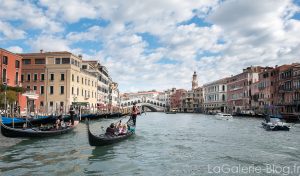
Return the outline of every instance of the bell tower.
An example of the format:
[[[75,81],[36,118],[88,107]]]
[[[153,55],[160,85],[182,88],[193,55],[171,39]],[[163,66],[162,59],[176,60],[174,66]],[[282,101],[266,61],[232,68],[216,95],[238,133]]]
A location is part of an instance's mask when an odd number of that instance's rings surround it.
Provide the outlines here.
[[[198,86],[197,75],[195,70],[193,75],[192,82],[192,90],[196,89]]]

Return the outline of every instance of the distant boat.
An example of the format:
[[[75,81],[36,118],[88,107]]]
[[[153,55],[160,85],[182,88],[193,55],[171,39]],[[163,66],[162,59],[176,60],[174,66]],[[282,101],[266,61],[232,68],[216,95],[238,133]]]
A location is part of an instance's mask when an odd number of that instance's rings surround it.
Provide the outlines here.
[[[229,120],[233,119],[233,116],[230,114],[222,113],[218,113],[214,116],[216,116],[216,118],[223,120]]]
[[[263,128],[264,128],[269,131],[278,131],[280,130],[285,131],[289,131],[291,127],[290,126],[288,123],[286,123],[281,119],[277,117],[272,116],[268,116],[270,117],[267,117],[265,122],[262,122],[262,124]]]
[[[164,113],[168,114],[176,114],[176,112],[174,111],[169,111]]]
[[[70,126],[66,126],[65,128],[61,128],[57,129],[54,127],[47,128],[43,127],[24,128],[14,128],[4,125],[1,121],[1,132],[3,136],[8,137],[16,138],[19,137],[25,137],[40,138],[54,136],[64,134],[69,132],[73,130],[79,123],[79,121],[74,121],[74,125]]]

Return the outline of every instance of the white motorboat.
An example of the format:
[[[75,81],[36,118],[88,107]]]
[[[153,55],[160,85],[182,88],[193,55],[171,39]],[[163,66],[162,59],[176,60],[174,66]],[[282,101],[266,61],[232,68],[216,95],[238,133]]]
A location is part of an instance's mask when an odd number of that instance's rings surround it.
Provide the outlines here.
[[[233,116],[230,114],[222,113],[218,113],[215,115],[218,119],[225,120],[229,120],[233,119]]]

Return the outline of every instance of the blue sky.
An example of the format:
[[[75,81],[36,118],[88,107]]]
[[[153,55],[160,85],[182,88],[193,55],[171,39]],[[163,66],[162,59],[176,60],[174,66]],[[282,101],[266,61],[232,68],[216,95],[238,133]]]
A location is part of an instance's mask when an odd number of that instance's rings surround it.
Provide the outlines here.
[[[78,54],[82,54],[84,58],[98,60],[107,67],[114,81],[118,82],[122,92],[153,89],[162,90],[173,87],[190,89],[193,71],[197,72],[200,85],[227,76],[239,73],[244,68],[250,65],[272,66],[299,61],[300,51],[300,14],[299,1],[285,0],[263,0],[259,1],[245,0],[193,0],[189,1],[177,0],[167,0],[162,2],[157,0],[147,0],[143,1],[133,0],[120,1],[116,0],[108,1],[86,0],[30,0],[26,1],[6,0],[0,0],[0,47],[17,53],[26,52],[38,52],[41,48],[45,51],[61,51],[66,50]]]

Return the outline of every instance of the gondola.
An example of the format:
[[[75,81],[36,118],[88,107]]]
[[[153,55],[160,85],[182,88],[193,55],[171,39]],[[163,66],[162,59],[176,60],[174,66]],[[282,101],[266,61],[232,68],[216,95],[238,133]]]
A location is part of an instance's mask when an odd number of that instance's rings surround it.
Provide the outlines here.
[[[65,127],[65,128],[56,129],[54,128],[41,128],[37,127],[33,128],[14,128],[4,125],[1,121],[1,131],[2,135],[6,137],[10,137],[14,138],[21,137],[40,138],[54,136],[63,134],[67,133],[71,131],[78,125],[79,121],[74,121],[74,125]]]
[[[53,123],[55,122],[57,117],[52,115],[50,116],[37,116],[37,118],[14,118],[2,117],[2,123],[7,126],[12,126],[14,122],[14,126],[16,127],[19,126],[23,126],[24,123],[28,123],[30,125],[38,125],[42,124]]]
[[[135,133],[134,131],[135,127],[134,127],[131,119],[128,120],[127,124],[131,130],[127,130],[129,131],[125,134],[123,135],[116,135],[114,136],[102,134],[98,136],[92,134],[89,128],[89,124],[88,120],[86,123],[87,125],[88,134],[89,144],[92,146],[101,146],[110,145],[124,140],[128,138],[134,134]]]

